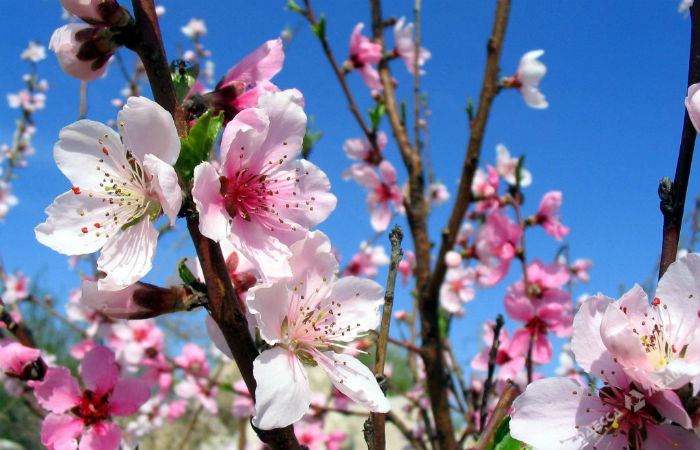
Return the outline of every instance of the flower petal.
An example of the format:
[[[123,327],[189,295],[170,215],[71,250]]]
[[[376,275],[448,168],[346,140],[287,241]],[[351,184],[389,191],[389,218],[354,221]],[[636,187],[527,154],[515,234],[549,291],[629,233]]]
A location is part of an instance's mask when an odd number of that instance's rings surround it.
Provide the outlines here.
[[[111,349],[104,346],[97,346],[86,354],[80,367],[80,372],[84,383],[86,387],[101,396],[111,391],[115,386],[119,377],[119,369],[115,361],[115,356]]]
[[[203,162],[194,168],[194,183],[192,191],[192,195],[200,218],[199,225],[200,232],[205,236],[218,242],[227,238],[230,233],[229,216],[225,209],[223,198],[220,193],[221,185],[218,174],[214,166],[207,162]]]
[[[179,185],[177,174],[172,166],[166,163],[153,154],[150,153],[145,155],[143,166],[146,172],[152,177],[151,181],[151,185],[157,194],[164,214],[170,219],[170,224],[174,225],[182,203],[182,192]]]
[[[112,394],[109,399],[110,405],[110,413],[116,416],[126,416],[136,413],[140,407],[149,399],[150,395],[149,383],[144,380],[136,378],[126,378],[118,381],[114,387]]]
[[[119,129],[122,136],[125,147],[134,154],[139,161],[144,161],[146,154],[152,154],[170,166],[174,165],[178,158],[180,150],[180,141],[172,115],[157,103],[145,97],[129,97],[126,104],[118,114]]]
[[[291,352],[280,347],[274,347],[263,352],[254,360],[254,374],[257,384],[255,395],[255,407],[256,413],[252,420],[253,425],[262,429],[270,429],[284,427],[298,421],[308,410],[311,400],[311,392],[308,378],[306,372],[298,358]]]
[[[51,367],[47,371],[42,382],[34,383],[34,394],[37,400],[42,407],[54,413],[61,413],[70,409],[79,404],[82,393],[77,381],[66,367]]]
[[[98,270],[107,273],[106,277],[98,281],[99,290],[119,290],[139,280],[150,271],[158,239],[158,232],[148,218],[144,217],[139,223],[128,227],[124,231],[113,237],[105,244],[97,263]]]
[[[266,42],[239,62],[228,71],[221,84],[223,86],[232,81],[241,81],[247,84],[252,84],[262,80],[269,80],[281,70],[284,60],[284,54],[282,40],[278,38]]]
[[[339,280],[334,284],[330,295],[326,302],[333,301],[339,305],[338,310],[342,315],[336,317],[334,326],[338,329],[349,328],[353,331],[346,332],[344,337],[337,337],[338,340],[351,341],[355,339],[357,335],[376,328],[380,322],[379,307],[384,303],[384,290],[382,286],[372,280],[349,276]]]
[[[342,354],[331,352],[320,352],[323,357],[314,357],[336,388],[355,402],[359,403],[373,412],[389,412],[391,405],[379,386],[372,372],[357,359],[347,354]]]
[[[57,450],[75,450],[77,446],[76,438],[79,436],[83,429],[84,425],[82,420],[74,416],[66,414],[56,414],[50,413],[44,419],[41,429],[41,441],[48,449]]]
[[[289,304],[290,290],[284,281],[279,281],[273,284],[263,284],[255,286],[248,291],[247,298],[247,304],[251,313],[255,315],[260,331],[261,336],[268,344],[273,345],[282,340],[282,325],[289,312]]]
[[[79,446],[79,450],[118,450],[121,440],[121,431],[118,425],[112,422],[101,422],[92,426],[92,428],[83,433]]]

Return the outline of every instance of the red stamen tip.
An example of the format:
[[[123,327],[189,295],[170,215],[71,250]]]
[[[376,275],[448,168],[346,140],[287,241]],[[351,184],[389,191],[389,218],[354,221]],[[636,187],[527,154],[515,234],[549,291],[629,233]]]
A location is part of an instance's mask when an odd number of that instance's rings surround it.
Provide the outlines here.
[[[103,146],[102,151],[105,155],[108,155],[109,153],[107,148],[105,146],[104,148]]]
[[[82,227],[84,228],[81,228],[82,233],[88,233],[88,228],[86,227]]]
[[[79,187],[71,187],[71,189],[73,192],[73,193],[77,195],[81,193],[81,191]]]
[[[661,300],[657,297],[655,297],[653,301],[652,300],[652,304],[655,306],[658,306],[661,302]]]
[[[94,226],[96,228],[101,228],[101,224],[99,223],[95,223]]]

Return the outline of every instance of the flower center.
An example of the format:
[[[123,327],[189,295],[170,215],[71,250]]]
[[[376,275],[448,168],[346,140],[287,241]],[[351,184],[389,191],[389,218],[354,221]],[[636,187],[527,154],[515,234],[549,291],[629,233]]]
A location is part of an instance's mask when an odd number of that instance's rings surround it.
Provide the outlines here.
[[[252,173],[246,168],[239,170],[232,178],[220,177],[221,193],[224,199],[225,208],[231,217],[239,216],[244,220],[251,221],[251,217],[257,214],[261,211],[270,212],[272,204],[269,197],[273,195],[273,192],[267,188],[266,176]]]
[[[100,422],[110,418],[108,395],[99,396],[94,392],[90,390],[85,390],[78,405],[71,410],[79,418],[83,419],[86,427]]]

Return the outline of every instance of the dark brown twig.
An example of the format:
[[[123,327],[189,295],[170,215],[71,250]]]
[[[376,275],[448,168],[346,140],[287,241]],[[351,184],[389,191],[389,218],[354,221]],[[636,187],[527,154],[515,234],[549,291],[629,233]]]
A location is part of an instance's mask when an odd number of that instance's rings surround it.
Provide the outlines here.
[[[483,432],[486,419],[488,398],[492,387],[494,373],[497,354],[500,343],[500,332],[504,324],[504,320],[502,315],[498,313],[493,329],[493,341],[489,352],[488,369],[488,373],[484,385],[483,393],[480,408],[480,431]]]
[[[489,445],[493,439],[496,431],[501,422],[507,414],[513,402],[520,392],[517,386],[509,380],[508,384],[501,395],[497,404],[492,414],[489,422],[473,450],[484,450],[489,447]]]
[[[660,206],[664,219],[662,248],[659,272],[659,279],[676,257],[682,222],[688,183],[696,137],[697,133],[690,119],[687,111],[685,111],[682,133],[674,180],[672,184],[666,179],[662,180],[658,190],[661,200]],[[688,86],[700,82],[700,3],[696,2],[690,7],[691,23],[691,38],[688,77]]]

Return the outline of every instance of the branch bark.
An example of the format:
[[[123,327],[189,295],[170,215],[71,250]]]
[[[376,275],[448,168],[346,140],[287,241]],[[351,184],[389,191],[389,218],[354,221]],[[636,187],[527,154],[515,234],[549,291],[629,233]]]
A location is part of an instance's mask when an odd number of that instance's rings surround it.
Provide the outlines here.
[[[664,218],[662,248],[659,273],[659,279],[676,257],[682,222],[688,183],[696,137],[697,133],[690,119],[687,111],[685,111],[682,133],[676,169],[673,183],[670,187],[670,192],[667,191],[668,185],[664,179],[659,187],[659,192],[661,199],[661,208]],[[697,2],[690,7],[691,19],[691,40],[689,60],[688,86],[700,82],[700,6]]]

